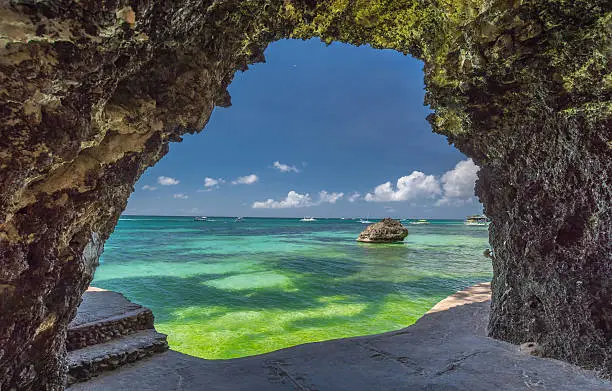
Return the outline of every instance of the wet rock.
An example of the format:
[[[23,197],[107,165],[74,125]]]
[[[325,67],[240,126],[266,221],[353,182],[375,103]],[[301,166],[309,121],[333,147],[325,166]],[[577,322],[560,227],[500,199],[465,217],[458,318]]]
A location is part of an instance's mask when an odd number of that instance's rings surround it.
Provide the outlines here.
[[[368,226],[365,230],[361,232],[357,239],[358,242],[381,243],[391,243],[403,241],[408,234],[408,229],[403,226],[399,221],[390,218],[386,218],[381,221]]]

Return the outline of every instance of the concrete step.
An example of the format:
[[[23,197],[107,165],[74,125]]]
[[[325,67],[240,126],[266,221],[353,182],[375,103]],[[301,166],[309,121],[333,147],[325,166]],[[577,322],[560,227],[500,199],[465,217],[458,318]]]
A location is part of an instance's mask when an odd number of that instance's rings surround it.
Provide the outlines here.
[[[75,319],[70,323],[67,334],[67,350],[70,351],[106,342],[142,330],[154,328],[154,317],[152,312],[147,308],[129,301],[120,293],[94,288],[90,288],[83,296],[83,300],[78,309]]]
[[[126,364],[131,363],[146,357],[168,350],[168,345],[166,339],[166,335],[157,332],[153,329],[148,329],[118,338],[105,343],[97,344],[68,352],[68,385],[78,382],[83,382],[105,371],[112,370]]]

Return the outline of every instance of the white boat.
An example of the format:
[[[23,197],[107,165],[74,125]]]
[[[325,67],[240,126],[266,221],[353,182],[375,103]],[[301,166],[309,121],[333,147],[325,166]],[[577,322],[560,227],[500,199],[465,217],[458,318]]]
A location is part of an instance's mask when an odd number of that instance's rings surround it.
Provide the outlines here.
[[[413,225],[430,224],[430,222],[428,220],[424,219],[420,219],[418,220],[412,221],[411,220],[409,224]]]
[[[238,217],[233,221],[236,222],[242,222],[244,218],[242,217]]]
[[[316,221],[316,219],[312,217],[305,217],[301,219],[300,220],[300,221],[305,222],[309,222]]]
[[[359,222],[363,224],[369,224],[373,223],[372,221],[361,219],[359,219]]]
[[[470,215],[472,216],[467,216],[464,222],[465,225],[476,226],[488,226],[490,223],[490,219],[487,217],[483,215]]]
[[[203,216],[198,216],[200,217],[196,217],[195,216],[194,221],[207,221],[207,217]]]

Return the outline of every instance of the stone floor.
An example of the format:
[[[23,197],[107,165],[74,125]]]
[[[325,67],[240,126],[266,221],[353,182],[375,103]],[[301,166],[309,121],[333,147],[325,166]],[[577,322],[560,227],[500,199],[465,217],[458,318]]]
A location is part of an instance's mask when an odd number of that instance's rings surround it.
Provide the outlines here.
[[[115,292],[93,287],[91,287],[83,294],[83,300],[79,307],[76,315],[68,327],[75,327],[90,323],[98,322],[102,320],[123,315],[132,311],[142,309],[143,307],[126,299],[122,294]]]
[[[440,303],[414,325],[398,331],[377,335],[301,345],[262,355],[230,360],[204,360],[172,351],[165,352],[71,387],[69,391],[186,390],[262,391],[289,390],[311,391],[340,390],[464,390],[475,391],[530,390],[571,391],[612,391],[612,383],[600,379],[591,373],[559,361],[534,357],[520,351],[517,346],[485,337],[485,328],[490,305],[488,285],[481,284],[459,292]]]
[[[168,346],[165,334],[157,333],[154,327],[154,316],[150,309],[131,302],[120,293],[94,288],[90,288],[84,295],[75,317],[69,326],[66,340],[68,376],[67,384],[71,384],[88,380],[103,373],[168,350]]]

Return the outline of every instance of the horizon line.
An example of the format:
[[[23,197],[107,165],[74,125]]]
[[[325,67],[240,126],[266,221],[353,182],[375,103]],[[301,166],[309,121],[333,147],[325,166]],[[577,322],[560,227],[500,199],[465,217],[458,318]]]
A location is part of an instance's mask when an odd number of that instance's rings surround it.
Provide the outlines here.
[[[419,219],[438,220],[464,220],[461,218],[436,218],[414,217],[403,218],[397,217],[346,217],[344,216],[328,217],[306,216],[321,219],[355,219],[353,220],[362,219],[375,219],[377,220],[386,218],[415,220]],[[273,216],[269,216],[225,215],[206,215],[206,217],[217,218],[258,218],[281,219],[295,219],[304,218],[305,216],[291,216],[285,217]],[[193,217],[198,217],[205,216],[200,214],[192,215],[167,215],[145,214],[125,214],[121,213],[120,217],[124,216],[128,217],[182,217],[186,218]]]

